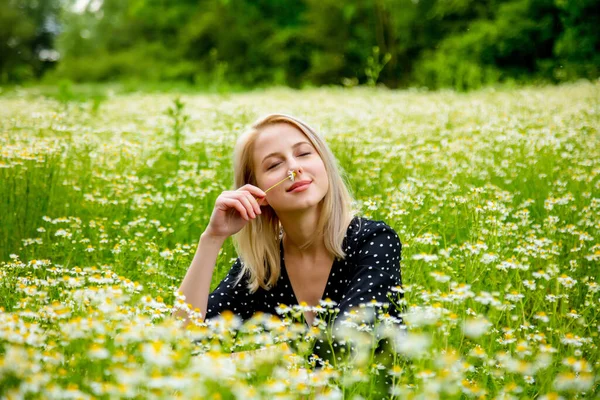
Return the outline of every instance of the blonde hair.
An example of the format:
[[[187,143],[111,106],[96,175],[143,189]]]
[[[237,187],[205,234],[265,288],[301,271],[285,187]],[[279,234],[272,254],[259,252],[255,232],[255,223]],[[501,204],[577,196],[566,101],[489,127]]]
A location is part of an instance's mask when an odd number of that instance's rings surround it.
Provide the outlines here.
[[[343,248],[343,241],[349,225],[356,212],[353,206],[353,199],[340,172],[336,159],[321,136],[305,123],[296,118],[283,114],[270,114],[255,121],[250,128],[239,137],[234,148],[234,190],[248,184],[257,185],[253,164],[253,154],[255,141],[262,129],[269,125],[277,123],[287,123],[300,130],[312,144],[323,161],[329,182],[329,188],[322,202],[320,218],[316,231],[309,242],[304,244],[302,248],[310,246],[316,239],[323,238],[325,247],[330,254],[339,259],[343,259],[346,255]],[[282,227],[277,216],[271,207],[265,207],[256,219],[252,220],[233,237],[234,246],[242,262],[242,270],[238,278],[238,282],[245,273],[249,274],[248,288],[253,293],[260,287],[268,290],[275,285],[280,275],[280,244]]]

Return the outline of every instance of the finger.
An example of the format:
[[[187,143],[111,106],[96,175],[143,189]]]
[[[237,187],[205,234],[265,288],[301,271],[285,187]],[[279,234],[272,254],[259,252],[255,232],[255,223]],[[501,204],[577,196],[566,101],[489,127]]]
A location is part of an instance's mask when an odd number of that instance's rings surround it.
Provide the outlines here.
[[[265,199],[260,197],[256,198],[255,198],[253,194],[246,190],[241,190],[241,189],[236,192],[236,193],[245,195],[246,197],[249,201],[252,209],[255,214],[262,214],[262,212],[258,201]]]
[[[246,193],[240,192],[238,200],[246,207],[248,214],[251,218],[255,218],[256,216],[255,211],[254,213],[253,207],[248,198],[248,194]]]
[[[229,198],[225,198],[222,200],[224,204],[230,208],[235,208],[239,213],[242,217],[244,219],[248,221],[249,219],[248,214],[246,209],[237,199]]]
[[[266,193],[261,189],[256,186],[250,184],[246,184],[238,189],[239,190],[245,190],[257,197],[262,198],[266,197]]]
[[[247,193],[247,197],[251,204],[253,208],[253,210],[256,214],[260,214],[262,213],[259,205],[256,198],[251,194],[249,193]]]

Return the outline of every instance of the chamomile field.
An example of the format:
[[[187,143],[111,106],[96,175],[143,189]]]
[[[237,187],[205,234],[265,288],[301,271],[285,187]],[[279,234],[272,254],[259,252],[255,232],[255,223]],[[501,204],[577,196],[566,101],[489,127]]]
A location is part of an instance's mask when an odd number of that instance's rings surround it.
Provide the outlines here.
[[[470,93],[406,91],[362,88],[293,90],[275,89],[237,94],[188,94],[110,93],[101,98],[77,101],[46,96],[36,88],[7,91],[0,98],[0,397],[10,399],[166,398],[199,399],[471,399],[586,399],[600,396],[600,323],[600,87],[597,81],[551,87],[485,90]],[[183,329],[171,313],[187,303],[177,292],[219,193],[233,188],[232,150],[236,137],[259,116],[279,111],[302,118],[324,136],[343,170],[361,216],[384,221],[396,230],[402,243],[402,285],[389,292],[393,307],[404,307],[405,330],[392,323],[380,304],[369,304],[355,312],[375,315],[374,326],[356,324],[354,315],[338,317],[347,349],[340,362],[326,363],[311,354],[315,340],[328,340],[336,305],[325,300],[317,309],[319,322],[309,329],[299,318],[303,305],[286,305],[278,316],[258,315],[243,324],[231,314]],[[212,288],[224,277],[237,256],[229,239],[219,255]],[[384,363],[374,355],[374,343],[387,337],[394,364]]]

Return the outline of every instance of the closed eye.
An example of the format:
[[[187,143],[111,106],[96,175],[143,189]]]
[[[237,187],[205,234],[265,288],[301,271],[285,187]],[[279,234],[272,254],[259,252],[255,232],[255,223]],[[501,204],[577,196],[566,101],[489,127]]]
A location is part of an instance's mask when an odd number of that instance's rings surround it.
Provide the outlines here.
[[[270,170],[278,166],[282,162],[278,162],[268,167],[267,170]],[[311,152],[304,152],[306,153],[302,153],[298,155],[302,157],[305,156],[312,154]]]

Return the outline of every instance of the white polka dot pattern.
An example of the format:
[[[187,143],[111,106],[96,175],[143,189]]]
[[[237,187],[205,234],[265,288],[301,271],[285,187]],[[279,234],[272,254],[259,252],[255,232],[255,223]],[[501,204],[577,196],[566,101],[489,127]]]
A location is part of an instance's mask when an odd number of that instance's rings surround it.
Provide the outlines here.
[[[401,284],[400,266],[402,245],[396,232],[384,222],[376,221],[361,217],[355,217],[349,226],[342,246],[347,255],[345,259],[334,261],[322,299],[329,298],[337,303],[340,310],[339,316],[343,318],[344,314],[352,308],[373,301],[388,303],[387,294],[391,288]],[[279,304],[294,305],[298,304],[286,271],[282,244],[280,244],[282,272],[277,284],[269,290],[260,288],[254,293],[250,293],[246,286],[247,276],[234,285],[241,270],[241,263],[238,257],[227,275],[209,296],[206,319],[214,317],[227,308],[245,320],[249,318],[256,312],[260,311],[276,315],[276,309]],[[390,307],[389,315],[400,317],[394,307]]]

